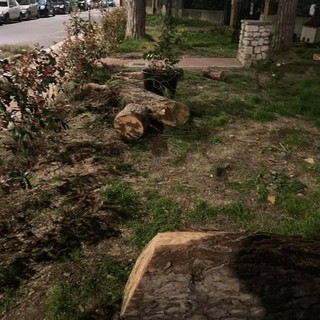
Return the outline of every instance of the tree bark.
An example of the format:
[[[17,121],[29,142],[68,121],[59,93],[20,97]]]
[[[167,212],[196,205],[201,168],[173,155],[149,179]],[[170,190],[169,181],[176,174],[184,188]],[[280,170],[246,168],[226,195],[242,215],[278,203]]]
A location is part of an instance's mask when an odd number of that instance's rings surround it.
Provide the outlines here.
[[[137,38],[145,36],[145,15],[146,17],[145,8],[145,0],[126,0],[127,15],[126,36],[126,37],[133,38]]]
[[[296,320],[319,319],[320,309],[320,239],[296,237],[267,234],[253,234],[251,235],[213,231],[211,232],[170,232],[158,234],[148,245],[136,262],[126,286],[121,316],[125,320],[179,320],[184,319],[215,320]]]
[[[276,20],[274,36],[271,50],[274,52],[281,52],[288,51],[291,47],[293,40],[293,36],[294,32],[295,24],[296,13],[298,0],[280,0],[278,8],[277,16]]]
[[[168,99],[138,87],[130,86],[125,86],[122,88],[120,88],[119,94],[121,100],[128,104],[134,103],[145,107],[149,110],[150,114],[155,120],[159,121],[165,125],[173,127],[180,126],[184,125],[188,120],[190,115],[190,111],[188,107],[183,103]]]
[[[118,101],[121,101],[126,107],[115,116],[114,123],[114,128],[120,137],[126,140],[132,140],[137,139],[143,136],[149,124],[156,123],[160,123],[168,126],[175,127],[184,125],[189,119],[190,115],[189,107],[182,103],[164,97],[132,85],[127,85],[117,89]],[[94,83],[90,83],[86,85],[88,89],[99,91],[105,91],[110,90],[107,86]]]

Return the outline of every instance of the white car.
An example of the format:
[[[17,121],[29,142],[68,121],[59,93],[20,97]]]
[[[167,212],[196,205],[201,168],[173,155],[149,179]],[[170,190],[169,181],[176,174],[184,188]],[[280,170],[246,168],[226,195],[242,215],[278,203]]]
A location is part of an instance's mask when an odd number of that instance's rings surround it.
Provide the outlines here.
[[[39,6],[36,0],[17,0],[20,5],[21,10],[23,17],[23,18],[29,20],[33,18],[40,18]]]
[[[15,0],[0,0],[0,17],[2,14],[2,20],[6,23],[8,23],[15,20],[17,21],[21,21],[22,20],[22,16],[21,9],[19,3]],[[1,17],[0,19],[1,21]]]

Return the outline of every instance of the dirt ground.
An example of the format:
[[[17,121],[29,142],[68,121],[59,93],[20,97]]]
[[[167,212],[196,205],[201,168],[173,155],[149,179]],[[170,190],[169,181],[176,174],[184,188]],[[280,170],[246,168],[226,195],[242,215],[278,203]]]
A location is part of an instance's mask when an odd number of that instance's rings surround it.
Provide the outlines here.
[[[297,179],[311,188],[316,187],[319,181],[312,172],[302,169],[306,159],[311,158],[319,162],[320,132],[312,123],[299,118],[279,118],[273,121],[259,122],[251,120],[240,120],[212,130],[212,134],[219,137],[221,143],[199,142],[183,156],[165,132],[144,138],[143,147],[121,141],[113,130],[112,121],[118,109],[109,105],[102,94],[93,94],[80,101],[74,101],[66,106],[69,129],[60,133],[48,133],[37,142],[37,149],[30,164],[32,190],[15,188],[0,197],[1,217],[0,266],[15,265],[23,276],[23,291],[14,308],[0,315],[3,320],[40,320],[46,319],[45,308],[48,292],[55,284],[72,282],[80,278],[92,262],[104,257],[111,257],[117,260],[133,264],[140,251],[131,244],[132,232],[123,218],[103,205],[104,190],[110,181],[125,180],[143,197],[144,191],[150,189],[156,190],[161,196],[172,198],[186,210],[193,208],[196,201],[203,200],[214,206],[225,205],[238,200],[244,201],[253,211],[275,220],[279,219],[279,210],[270,203],[260,201],[253,192],[244,197],[238,190],[228,188],[225,179],[218,179],[212,171],[212,166],[218,164],[226,171],[228,182],[243,183],[252,174],[269,176],[279,171]],[[226,229],[231,230],[236,228],[229,220],[223,224],[186,222],[184,229]],[[1,159],[13,159],[10,150],[10,139],[5,137],[6,132],[1,131],[1,141],[5,147],[1,151]],[[307,137],[300,147],[293,147],[284,142],[289,133]],[[123,162],[141,174],[129,175],[117,169]],[[81,251],[81,261],[71,261],[64,258]],[[106,310],[97,310],[95,319],[108,319]],[[4,176],[11,164],[6,160],[1,169],[0,175]],[[186,193],[176,191],[177,184],[191,191]],[[0,291],[0,299],[5,294]]]

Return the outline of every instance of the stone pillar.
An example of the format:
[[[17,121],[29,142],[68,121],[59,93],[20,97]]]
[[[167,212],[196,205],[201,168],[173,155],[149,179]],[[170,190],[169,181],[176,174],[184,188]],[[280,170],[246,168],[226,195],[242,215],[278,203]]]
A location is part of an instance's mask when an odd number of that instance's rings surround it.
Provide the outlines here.
[[[245,20],[241,20],[241,28],[238,53],[237,57],[243,66],[251,66],[254,62],[259,60],[266,59],[268,54],[271,29],[272,23],[267,21]]]

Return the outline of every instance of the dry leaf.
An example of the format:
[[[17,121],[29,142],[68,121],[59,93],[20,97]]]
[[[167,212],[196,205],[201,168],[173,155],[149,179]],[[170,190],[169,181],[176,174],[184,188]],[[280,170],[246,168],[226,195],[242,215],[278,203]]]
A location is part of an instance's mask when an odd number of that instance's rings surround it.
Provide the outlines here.
[[[310,164],[314,164],[315,162],[316,161],[312,158],[308,158],[304,159],[304,161]]]
[[[267,199],[270,203],[275,204],[277,197],[275,194],[269,194],[267,198]]]

